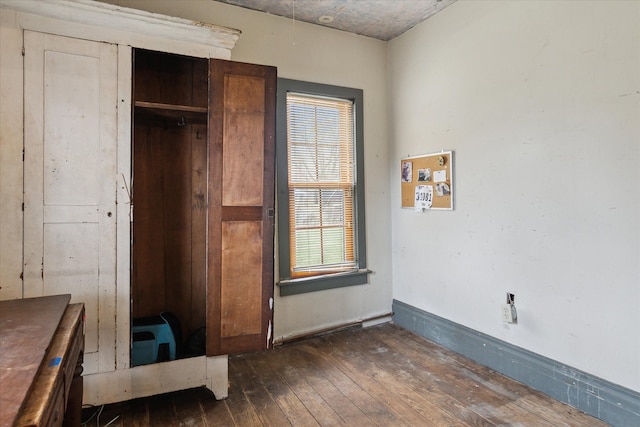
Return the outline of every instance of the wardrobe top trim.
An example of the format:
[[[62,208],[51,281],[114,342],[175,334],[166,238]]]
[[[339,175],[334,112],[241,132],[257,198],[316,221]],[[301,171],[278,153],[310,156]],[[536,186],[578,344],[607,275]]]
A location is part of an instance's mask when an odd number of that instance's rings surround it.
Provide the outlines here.
[[[120,32],[140,34],[144,36],[156,36],[162,33],[162,38],[174,40],[180,42],[192,43],[230,50],[234,47],[241,33],[240,30],[174,17],[113,5],[91,0],[60,0],[53,2],[43,2],[39,0],[0,0],[0,7],[30,14],[78,24],[96,26]]]

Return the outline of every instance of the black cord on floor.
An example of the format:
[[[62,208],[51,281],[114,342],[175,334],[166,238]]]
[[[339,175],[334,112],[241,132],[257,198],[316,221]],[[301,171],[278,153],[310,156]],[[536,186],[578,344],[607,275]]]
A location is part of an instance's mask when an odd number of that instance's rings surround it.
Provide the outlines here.
[[[100,417],[104,409],[104,404],[98,407],[91,405],[83,405],[83,409],[88,408],[97,408],[91,415],[87,420],[81,422],[81,426],[85,427],[88,426],[91,421],[95,418],[96,420],[96,427],[100,427]],[[106,424],[102,427],[107,427],[114,423],[121,415],[118,414]]]
[[[97,416],[97,420],[99,420],[99,417],[104,408],[104,405],[101,405],[94,413],[85,421],[81,421],[81,426],[87,426],[92,419]],[[83,408],[96,408],[95,406],[91,405],[83,405]]]

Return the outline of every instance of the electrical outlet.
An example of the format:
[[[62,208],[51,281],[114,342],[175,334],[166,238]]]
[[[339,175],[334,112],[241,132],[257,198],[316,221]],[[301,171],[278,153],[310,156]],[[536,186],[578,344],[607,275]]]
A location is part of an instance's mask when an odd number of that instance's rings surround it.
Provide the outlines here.
[[[510,323],[516,323],[517,317],[515,306],[511,304],[503,304],[501,308],[502,308],[502,318],[503,322]]]

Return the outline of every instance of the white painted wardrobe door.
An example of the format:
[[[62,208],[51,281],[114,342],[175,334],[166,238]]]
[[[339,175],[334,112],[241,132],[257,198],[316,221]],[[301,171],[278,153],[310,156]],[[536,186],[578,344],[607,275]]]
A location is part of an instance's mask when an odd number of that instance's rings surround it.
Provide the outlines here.
[[[85,373],[103,372],[115,370],[116,294],[116,219],[117,47],[113,45],[25,31],[25,83],[24,272],[24,297],[30,297],[68,293],[72,294],[72,302],[83,302],[86,308]]]

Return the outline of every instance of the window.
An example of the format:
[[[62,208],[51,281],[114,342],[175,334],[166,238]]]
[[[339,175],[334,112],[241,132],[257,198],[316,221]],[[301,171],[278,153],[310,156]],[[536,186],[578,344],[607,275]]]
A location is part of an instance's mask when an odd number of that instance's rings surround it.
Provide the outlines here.
[[[364,197],[362,99],[362,90],[283,79],[279,79],[277,103],[277,170],[280,295],[288,295],[346,286],[362,284],[367,282],[364,218]]]

